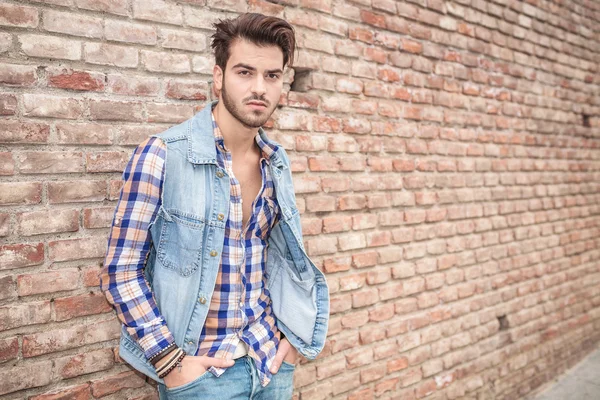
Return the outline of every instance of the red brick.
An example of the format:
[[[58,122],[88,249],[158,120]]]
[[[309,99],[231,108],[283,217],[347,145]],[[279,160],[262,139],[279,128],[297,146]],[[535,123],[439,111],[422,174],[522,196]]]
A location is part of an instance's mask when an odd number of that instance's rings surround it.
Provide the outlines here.
[[[0,395],[17,392],[21,390],[44,386],[50,384],[52,380],[52,361],[48,360],[31,364],[16,366],[0,371]],[[20,379],[13,379],[17,377]]]
[[[49,125],[45,124],[13,121],[9,120],[0,120],[0,142],[5,143],[45,143],[49,140],[50,130]]]
[[[0,176],[4,175],[5,176],[13,175],[15,171],[15,163],[12,156],[12,152],[0,152]]]
[[[134,0],[133,5],[133,18],[147,20],[178,25],[183,25],[183,18],[181,8],[179,5],[170,3],[162,0]]]
[[[114,41],[147,45],[155,45],[157,42],[157,32],[155,27],[141,24],[134,24],[129,21],[105,20],[105,36],[107,40]]]
[[[9,86],[32,86],[36,83],[37,77],[37,72],[35,67],[31,66],[12,64],[0,64],[0,83]]]
[[[64,270],[44,272],[39,272],[34,274],[20,275],[18,277],[18,290],[19,296],[24,296],[68,290],[75,290],[78,286],[79,271],[76,269],[66,269]]]
[[[302,8],[306,8],[313,9],[324,12],[325,13],[331,13],[332,9],[332,1],[330,0],[300,0],[300,5]]]
[[[101,38],[103,35],[103,19],[72,13],[59,12],[54,10],[44,10],[43,25],[46,31],[61,33],[92,38]]]
[[[53,330],[49,330],[42,332],[23,336],[23,357],[27,358],[79,347],[86,345],[108,341],[119,337],[120,333],[120,324],[117,319],[103,321],[90,323],[89,325],[76,325],[68,328]]]
[[[0,331],[16,328],[29,325],[41,324],[49,322],[51,318],[51,306],[49,301],[42,301],[40,302],[36,302],[0,307]],[[1,252],[0,257],[2,257]]]
[[[25,116],[57,118],[66,119],[77,119],[81,117],[83,113],[83,107],[80,101],[66,97],[51,96],[38,94],[23,94],[23,112]]]
[[[18,337],[11,337],[13,338],[8,338],[0,340],[0,363],[2,363],[11,360],[16,359],[18,355],[19,348]]]
[[[13,4],[0,4],[0,25],[24,28],[35,28],[38,26],[39,18],[39,13],[37,9],[33,7],[12,5]]]
[[[105,76],[101,73],[90,71],[73,70],[69,68],[62,67],[48,67],[47,72],[48,86],[64,89],[84,91],[103,91]]]
[[[92,399],[90,391],[90,385],[86,383],[81,385],[75,386],[70,387],[49,393],[35,396],[28,399],[32,400],[88,400]]]
[[[114,355],[111,349],[101,349],[99,350],[91,351],[73,356],[68,356],[59,358],[54,361],[57,372],[64,379],[66,379],[88,374],[109,369],[113,367],[114,363]]]
[[[332,273],[344,271],[348,271],[350,269],[351,261],[351,257],[336,257],[334,258],[325,259],[323,263],[323,271],[327,273]]]
[[[79,228],[79,210],[62,210],[24,212],[17,214],[17,218],[21,235],[26,236],[51,233],[70,232],[76,232]]]
[[[57,59],[76,60],[80,60],[82,55],[81,48],[81,41],[73,40],[69,38],[55,37],[45,35],[27,34],[23,34],[18,36],[22,51],[28,56],[35,57]]]
[[[365,195],[346,195],[339,198],[339,210],[355,210],[365,208],[367,201]]]
[[[9,244],[0,246],[0,270],[19,268],[41,264],[44,260],[44,246],[42,242],[37,244]]]
[[[92,266],[83,270],[83,282],[85,287],[98,287],[100,284],[99,274],[101,271],[101,267]]]
[[[191,69],[189,56],[185,54],[180,54],[143,50],[141,51],[142,57],[142,61],[145,69],[151,72],[161,72],[179,74],[189,73]]]
[[[353,254],[352,257],[352,265],[356,268],[361,268],[373,266],[377,264],[378,256],[376,252],[372,251],[367,251],[369,252]]]
[[[88,144],[93,145],[112,144],[112,138],[117,127],[110,125],[104,125],[93,123],[56,123],[57,141],[58,143],[69,144]]]
[[[98,314],[104,313],[112,311],[111,305],[107,302],[106,297],[102,294],[94,293],[80,296],[55,299],[54,304],[55,312],[57,321],[62,321],[82,316]]]
[[[288,106],[293,107],[313,109],[317,109],[319,105],[320,101],[319,97],[316,95],[308,93],[303,93],[291,91],[288,94]]]
[[[104,43],[86,43],[84,46],[84,57],[86,62],[93,64],[104,65],[125,68],[135,68],[138,64],[138,49],[131,47],[121,46]]]
[[[9,236],[11,232],[11,227],[10,214],[6,213],[0,213],[0,237],[2,237]]]
[[[34,152],[24,152],[19,155],[20,173],[25,174],[42,174],[47,173],[51,174],[60,173],[68,173],[83,172],[82,153],[78,152],[47,152],[38,151]]]
[[[158,126],[142,125],[133,125],[129,126],[125,125],[121,125],[119,130],[120,132],[117,137],[116,142],[122,145],[132,145],[136,146],[144,140],[153,134],[160,133],[164,128]]]
[[[169,98],[180,100],[200,100],[202,101],[207,100],[209,90],[208,85],[204,82],[181,80],[177,80],[173,79],[168,81],[166,96]]]
[[[128,16],[128,0],[75,0],[76,6],[83,9],[105,12],[119,15]]]
[[[62,261],[73,260],[83,258],[93,258],[105,256],[104,255],[106,248],[106,237],[87,237],[89,238],[68,239],[49,242],[49,258],[53,261]]]
[[[347,369],[351,369],[359,367],[373,363],[373,351],[369,348],[363,348],[365,349],[360,349],[346,354]]]
[[[310,256],[315,256],[334,253],[337,251],[337,239],[334,237],[321,237],[317,239],[312,239],[308,241],[307,250],[307,254]]]
[[[145,380],[133,372],[126,371],[119,374],[96,380],[91,383],[92,394],[96,397],[103,397],[117,392],[123,389],[134,388],[139,388],[145,386]]]

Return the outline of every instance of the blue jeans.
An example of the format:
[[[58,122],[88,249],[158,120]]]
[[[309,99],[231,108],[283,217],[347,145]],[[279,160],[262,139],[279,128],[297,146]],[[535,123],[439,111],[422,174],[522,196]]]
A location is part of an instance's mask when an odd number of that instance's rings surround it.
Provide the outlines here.
[[[216,377],[208,371],[189,383],[170,389],[162,384],[158,384],[159,400],[291,400],[293,392],[293,377],[295,366],[284,361],[277,374],[273,375],[272,379],[266,387],[261,386],[253,359],[246,355],[235,360],[235,364],[227,369],[220,377]]]

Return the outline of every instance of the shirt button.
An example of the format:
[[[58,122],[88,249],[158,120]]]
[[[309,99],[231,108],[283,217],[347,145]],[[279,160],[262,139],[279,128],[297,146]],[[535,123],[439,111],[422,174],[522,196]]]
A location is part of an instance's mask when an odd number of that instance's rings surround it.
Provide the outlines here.
[[[224,218],[224,214],[220,213],[222,214],[218,214],[217,218],[219,219],[217,220],[223,220]]]
[[[199,297],[198,301],[202,304],[205,304],[206,303],[206,299],[203,297]]]
[[[189,341],[187,342],[189,345],[193,345],[195,343],[193,341]]]
[[[216,175],[218,176],[216,177],[222,178],[224,175],[222,171],[217,171]]]
[[[214,257],[217,255],[217,251],[216,250],[212,250],[210,253],[211,256]]]

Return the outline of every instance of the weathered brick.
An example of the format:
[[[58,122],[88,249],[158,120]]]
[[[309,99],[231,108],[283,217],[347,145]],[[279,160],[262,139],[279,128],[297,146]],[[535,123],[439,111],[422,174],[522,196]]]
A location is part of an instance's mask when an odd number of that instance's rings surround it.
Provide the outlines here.
[[[188,55],[145,50],[141,50],[142,62],[146,70],[153,72],[161,72],[179,74],[190,73],[190,60]]]
[[[78,355],[62,357],[55,360],[55,366],[58,373],[63,379],[66,379],[88,374],[109,369],[114,366],[114,355],[112,349],[102,349],[98,350],[90,351]]]
[[[161,45],[165,48],[170,48],[191,51],[201,53],[207,48],[207,38],[204,34],[192,32],[187,32],[168,29],[162,29],[160,30],[162,40]]]
[[[120,15],[126,16],[128,13],[128,0],[75,0],[76,6],[83,9],[105,12]]]
[[[39,272],[32,274],[19,275],[17,278],[17,283],[19,296],[26,296],[45,293],[50,293],[68,290],[75,290],[78,286],[79,271],[76,269],[65,269],[61,270],[44,272]]]
[[[2,331],[29,325],[41,324],[49,322],[51,317],[51,306],[49,301],[39,301],[41,302],[36,302],[0,307],[0,331]],[[0,250],[2,252],[6,246],[3,246]],[[2,253],[0,252],[0,257],[2,257]]]
[[[133,0],[133,14],[134,18],[178,25],[183,24],[183,16],[181,8],[179,5],[170,3],[162,0]]]
[[[88,383],[76,386],[73,386],[48,393],[35,396],[30,398],[30,400],[89,400],[91,395],[90,390],[90,385]]]
[[[88,173],[107,172],[122,172],[125,168],[130,157],[129,153],[125,152],[106,151],[106,152],[87,153],[86,158],[86,170]]]
[[[8,4],[0,4],[0,25],[12,27],[29,28],[37,28],[39,21],[39,13],[37,9],[33,7]]]
[[[57,321],[62,321],[82,316],[99,314],[109,312],[113,310],[111,305],[107,302],[106,298],[103,294],[91,293],[92,294],[63,298],[58,298],[54,300],[55,317]]]
[[[47,35],[27,34],[23,34],[18,36],[22,51],[28,56],[35,57],[55,59],[80,60],[82,55],[81,49],[82,45],[81,41],[68,38],[45,36]]]
[[[53,210],[51,211],[40,211],[26,212],[18,214],[17,218],[21,235],[26,236],[51,233],[70,232],[76,232],[79,228],[79,210]]]
[[[101,18],[92,17],[73,13],[68,13],[51,10],[45,10],[43,17],[43,28],[47,31],[67,34],[69,35],[82,36],[90,38],[101,38],[103,34],[103,22]]]
[[[23,357],[28,358],[79,347],[86,345],[108,341],[119,337],[120,331],[120,324],[115,318],[110,320],[96,322],[84,325],[76,325],[68,328],[44,331],[39,333],[29,334],[23,336]]]
[[[20,173],[24,174],[57,173],[66,173],[83,172],[82,153],[78,152],[48,152],[36,151],[34,152],[24,152],[19,155]]]
[[[134,372],[128,371],[122,373],[93,381],[92,380],[91,386],[92,394],[96,397],[103,397],[118,392],[119,390],[133,388],[139,388],[145,385],[145,380]]]
[[[111,144],[117,128],[111,125],[104,125],[93,123],[56,123],[57,143],[68,144],[78,144],[101,145]]]
[[[66,97],[53,96],[33,94],[24,94],[23,97],[24,116],[57,118],[66,119],[76,119],[81,117],[83,113],[83,106],[79,100]]]
[[[22,390],[31,388],[40,387],[47,385],[52,381],[52,363],[51,359],[46,361],[40,361],[32,364],[16,366],[0,371],[0,395],[12,393]],[[19,377],[19,379],[14,379],[14,377]]]
[[[155,45],[157,42],[157,31],[155,27],[142,24],[134,24],[129,21],[111,20],[105,20],[104,33],[107,40],[120,42],[133,43],[145,45]]]
[[[19,343],[17,337],[11,337],[13,338],[8,338],[0,340],[0,363],[16,359],[19,351]]]
[[[107,198],[107,185],[106,181],[93,181],[87,180],[85,181],[70,181],[48,182],[48,199],[50,204],[76,202],[101,201]]]
[[[209,86],[204,82],[172,79],[168,81],[166,92],[166,97],[179,100],[199,100],[203,101],[208,99]]]
[[[132,47],[128,47],[103,43],[93,43],[92,42],[84,44],[84,58],[87,63],[103,65],[125,68],[135,68],[138,64],[138,50]]]
[[[10,64],[0,64],[0,84],[11,86],[33,86],[37,79],[37,72],[35,67],[26,65]]]
[[[48,141],[50,133],[50,129],[49,125],[41,123],[20,122],[11,120],[0,120],[0,142],[5,143],[45,143]]]
[[[94,258],[103,256],[106,249],[106,239],[103,237],[87,237],[89,238],[68,239],[49,242],[49,258],[53,261],[60,261],[73,260],[83,258]]]
[[[98,120],[134,121],[139,121],[143,120],[143,108],[142,103],[136,102],[131,102],[107,100],[90,100],[90,112],[91,118]]]

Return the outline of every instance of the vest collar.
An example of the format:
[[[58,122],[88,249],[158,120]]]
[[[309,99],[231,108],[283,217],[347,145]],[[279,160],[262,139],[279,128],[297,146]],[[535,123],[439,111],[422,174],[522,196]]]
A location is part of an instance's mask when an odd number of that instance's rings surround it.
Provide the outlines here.
[[[186,131],[186,135],[188,142],[188,151],[187,158],[189,162],[196,164],[216,164],[216,152],[214,135],[211,116],[212,108],[217,104],[218,100],[206,104],[206,106],[192,118]],[[280,169],[285,166],[281,158],[280,145],[270,140],[261,126],[258,131],[261,139],[267,143],[279,147],[271,156],[270,164]]]

